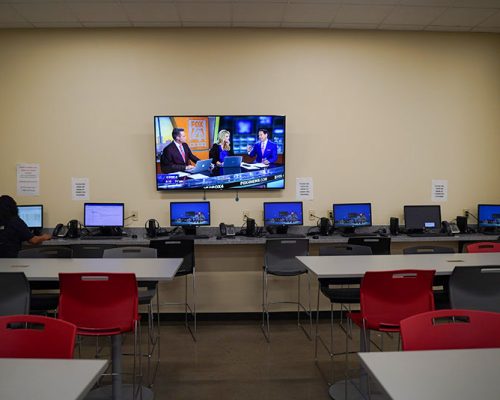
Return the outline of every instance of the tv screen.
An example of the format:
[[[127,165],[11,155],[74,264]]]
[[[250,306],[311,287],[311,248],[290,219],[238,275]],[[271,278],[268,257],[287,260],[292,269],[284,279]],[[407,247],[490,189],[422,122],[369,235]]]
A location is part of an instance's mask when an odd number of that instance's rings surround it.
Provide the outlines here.
[[[264,225],[268,226],[303,225],[303,207],[302,202],[266,202],[263,204],[264,210]]]
[[[500,230],[500,205],[484,204],[478,204],[478,223],[479,227],[488,230]]]
[[[124,227],[124,203],[84,203],[84,225],[87,227]]]
[[[29,228],[38,229],[43,229],[43,205],[18,205],[18,210],[19,216],[26,224]]]
[[[405,229],[411,231],[419,231],[440,229],[441,225],[441,214],[439,205],[405,205],[404,209]]]
[[[198,190],[285,189],[285,153],[286,117],[277,115],[207,115],[205,116],[154,116],[156,184],[157,190]],[[209,163],[202,162],[210,159]],[[173,134],[177,140],[173,141]]]
[[[372,222],[371,203],[352,203],[348,204],[333,204],[333,224],[334,228],[351,228],[353,229],[357,227],[372,226]]]
[[[170,202],[170,226],[199,226],[203,225],[210,226],[210,202],[206,201],[207,202]]]

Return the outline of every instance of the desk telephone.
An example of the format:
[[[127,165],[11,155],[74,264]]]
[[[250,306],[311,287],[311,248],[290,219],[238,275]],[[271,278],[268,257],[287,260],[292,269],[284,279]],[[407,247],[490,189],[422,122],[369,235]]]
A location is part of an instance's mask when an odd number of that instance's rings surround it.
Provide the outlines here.
[[[225,236],[235,236],[236,232],[235,230],[235,226],[231,224],[220,223],[219,227],[220,231],[220,235],[224,237]]]
[[[442,228],[441,232],[443,233],[447,233],[449,235],[458,234],[461,232],[460,231],[456,223],[452,222],[444,221],[442,223]]]
[[[52,233],[52,236],[58,238],[77,238],[80,236],[81,226],[78,220],[73,219],[75,220],[71,220],[65,225],[61,223],[57,224]]]

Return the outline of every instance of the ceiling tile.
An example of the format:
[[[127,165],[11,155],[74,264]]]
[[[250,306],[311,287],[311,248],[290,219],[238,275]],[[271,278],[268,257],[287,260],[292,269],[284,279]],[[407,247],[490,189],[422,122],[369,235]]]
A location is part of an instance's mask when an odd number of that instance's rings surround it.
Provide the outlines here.
[[[24,21],[25,22],[21,21],[17,22],[0,22],[0,29],[9,28],[33,28],[34,26],[28,22]]]
[[[339,7],[339,4],[313,3],[308,3],[306,4],[289,4],[286,9],[284,21],[289,22],[302,22],[306,23],[317,22],[331,22],[333,19]]]
[[[239,27],[260,28],[276,28],[281,26],[281,24],[279,21],[269,22],[256,22],[240,21],[236,21],[231,25],[234,27]]]
[[[398,24],[399,25],[428,25],[446,10],[442,7],[420,7],[406,6],[404,7],[396,7],[391,13],[383,22],[384,25]]]
[[[455,0],[401,0],[400,5],[407,6],[451,6]]]
[[[130,20],[134,22],[154,22],[169,21],[171,22],[180,21],[175,5],[172,3],[165,3],[136,2],[132,3],[123,3],[123,7]]]
[[[497,11],[497,12],[488,18],[479,25],[481,27],[500,27],[500,11]]]
[[[267,22],[282,21],[285,8],[285,3],[252,3],[247,2],[243,3],[233,3],[233,21],[252,21]]]
[[[344,5],[339,8],[337,15],[335,16],[334,23],[345,24],[377,24],[383,21],[386,16],[395,8],[391,6],[374,6]]]
[[[26,19],[22,17],[22,16],[16,9],[12,7],[8,4],[0,4],[0,23],[9,23],[26,22]]]
[[[387,24],[384,23],[379,26],[379,29],[386,30],[394,30],[398,31],[402,30],[419,31],[423,30],[425,26],[426,25],[413,25],[407,24],[407,25]]]
[[[155,22],[135,21],[131,21],[132,25],[135,27],[144,27],[148,28],[161,27],[181,27],[181,22],[179,21],[169,21]]]
[[[473,27],[482,22],[495,13],[495,10],[489,9],[456,8],[450,8],[445,11],[442,15],[435,19],[432,23],[432,25],[440,26],[459,27],[461,26],[466,27]]]
[[[453,4],[455,8],[456,7],[463,7],[484,8],[500,8],[500,1],[498,0],[455,0]]]
[[[126,21],[121,22],[117,21],[83,21],[82,25],[87,28],[117,28],[128,27],[132,27],[132,25],[130,22]]]
[[[400,3],[400,0],[342,0],[341,3],[347,5],[362,5],[366,6],[383,5],[396,5]]]
[[[128,21],[128,18],[121,4],[117,3],[92,2],[88,2],[68,3],[75,13],[80,21],[85,22],[102,22],[106,23],[115,22],[119,23]]]
[[[378,23],[376,24],[367,24],[347,23],[332,23],[329,28],[340,29],[345,29],[366,30],[370,30],[377,29],[379,25]]]
[[[72,22],[37,22],[33,23],[34,27],[39,28],[80,28],[83,26],[80,22],[76,21]]]
[[[500,33],[500,27],[487,27],[489,28],[479,26],[477,27],[472,29],[473,32],[487,32]]]
[[[231,4],[227,3],[217,3],[209,2],[211,3],[194,2],[192,3],[178,3],[177,7],[182,21],[203,21],[218,22],[216,21],[225,22],[230,22],[231,18]]]
[[[281,27],[288,28],[313,28],[324,29],[329,28],[329,22],[283,22]]]
[[[219,21],[188,21],[186,22],[182,22],[182,26],[185,27],[231,27],[231,23],[228,21],[221,22]]]
[[[64,22],[79,21],[69,5],[64,3],[59,3],[47,2],[45,3],[20,3],[12,4],[12,7],[18,11],[21,15],[31,22]]]

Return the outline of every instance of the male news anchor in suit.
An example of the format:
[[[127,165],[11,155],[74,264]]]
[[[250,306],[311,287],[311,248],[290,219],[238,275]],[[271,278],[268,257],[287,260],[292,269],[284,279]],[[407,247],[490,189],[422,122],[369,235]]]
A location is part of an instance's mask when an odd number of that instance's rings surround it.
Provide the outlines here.
[[[256,157],[255,162],[259,163],[263,163],[267,165],[271,163],[275,163],[277,160],[277,145],[273,142],[268,139],[269,133],[267,129],[259,129],[258,134],[259,141],[252,146],[247,146],[247,152],[250,157]]]
[[[164,148],[160,160],[160,166],[163,173],[169,173],[181,171],[189,171],[195,167],[189,163],[191,161],[195,163],[200,160],[191,151],[186,141],[185,133],[183,128],[173,128],[172,135],[173,141]]]

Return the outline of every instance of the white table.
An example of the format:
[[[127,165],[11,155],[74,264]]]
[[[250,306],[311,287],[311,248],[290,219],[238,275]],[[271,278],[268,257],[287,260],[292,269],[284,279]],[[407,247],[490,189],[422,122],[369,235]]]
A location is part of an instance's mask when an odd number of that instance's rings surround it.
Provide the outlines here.
[[[348,278],[363,277],[367,271],[379,271],[399,269],[432,269],[436,270],[436,275],[450,275],[455,266],[473,266],[500,265],[500,253],[459,253],[457,254],[427,254],[405,255],[382,255],[360,256],[305,256],[297,257],[310,271],[317,275],[319,279],[324,278]]]
[[[308,270],[317,275],[318,279],[331,278],[362,278],[367,271],[378,271],[404,269],[436,269],[436,275],[449,275],[456,266],[475,266],[500,265],[500,253],[459,253],[457,254],[433,254],[399,255],[377,255],[355,256],[303,256],[297,257],[305,266]],[[345,382],[341,380],[331,385],[329,392],[331,397],[335,399],[345,398]],[[350,387],[349,392],[353,399],[363,399],[356,389]],[[364,344],[364,340],[360,340],[361,351],[366,351],[369,342]],[[318,308],[319,306],[319,293],[320,289],[318,285]]]
[[[137,280],[146,280],[167,281],[173,279],[183,260],[182,258],[162,258],[118,259],[104,258],[92,259],[76,258],[64,259],[60,258],[56,259],[46,258],[0,258],[0,272],[24,272],[28,280],[33,281],[41,280],[45,281],[58,280],[58,274],[61,272],[65,273],[78,272],[108,272],[135,273]]]
[[[491,400],[498,400],[500,396],[500,349],[472,349],[468,350],[445,350],[369,353],[358,353],[363,365],[380,384],[392,400],[417,400],[428,399],[451,400],[468,400],[472,399]]]
[[[113,273],[134,273],[137,280],[169,281],[173,279],[183,260],[182,258],[160,258],[156,259],[148,258],[120,259],[75,259],[25,258],[6,258],[0,260],[0,272],[23,272],[29,281],[58,281],[60,272],[67,273],[75,272],[94,273],[98,272]],[[129,398],[129,392],[122,391],[121,362],[121,335],[113,335],[112,340],[112,367],[115,374],[112,378],[113,397],[117,399]],[[108,397],[108,388],[104,387],[98,391],[93,391],[92,395],[96,395],[96,398]],[[153,394],[149,389],[143,388],[143,398],[152,398]]]
[[[66,399],[64,400],[83,399],[92,387],[98,378],[105,370],[108,364],[108,360],[58,359],[12,359],[2,358],[0,362],[0,399],[5,400],[32,399],[43,400]]]

